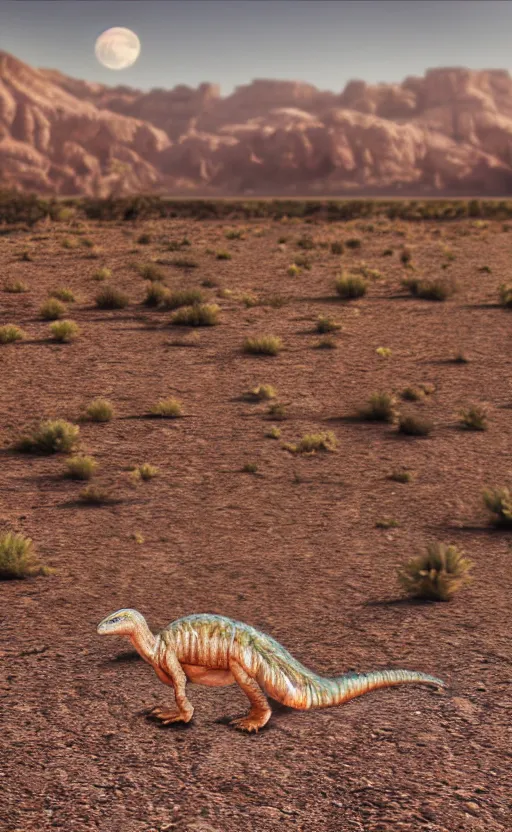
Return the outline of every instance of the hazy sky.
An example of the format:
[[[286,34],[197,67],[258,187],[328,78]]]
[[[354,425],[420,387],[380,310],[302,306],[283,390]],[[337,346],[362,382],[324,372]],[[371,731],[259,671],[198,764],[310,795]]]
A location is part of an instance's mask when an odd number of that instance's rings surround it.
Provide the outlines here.
[[[0,0],[0,48],[36,67],[56,68],[71,76],[112,85],[123,84],[143,89],[174,86],[181,83],[195,86],[203,81],[219,83],[224,95],[255,78],[299,79],[338,92],[353,77],[373,82],[402,80],[408,75],[422,75],[427,67],[459,66],[512,69],[512,0]],[[111,25],[132,28],[141,39],[141,56],[133,67],[120,71],[111,71],[97,64],[93,49],[96,36]]]

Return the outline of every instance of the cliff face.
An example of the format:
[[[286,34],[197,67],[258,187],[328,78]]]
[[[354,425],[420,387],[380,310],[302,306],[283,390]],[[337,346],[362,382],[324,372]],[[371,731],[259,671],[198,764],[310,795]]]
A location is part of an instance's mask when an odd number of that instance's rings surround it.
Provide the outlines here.
[[[471,71],[463,68],[431,69],[422,78],[410,77],[401,84],[368,85],[363,81],[350,81],[340,94],[322,91],[309,84],[258,79],[222,99],[218,86],[205,83],[194,89],[182,85],[170,90],[156,89],[146,93],[123,86],[108,87],[67,77],[55,70],[35,70],[6,53],[0,53],[0,185],[47,194],[103,196],[140,192],[165,194],[230,195],[245,194],[320,195],[385,193],[503,195],[512,193],[512,78],[505,70]]]

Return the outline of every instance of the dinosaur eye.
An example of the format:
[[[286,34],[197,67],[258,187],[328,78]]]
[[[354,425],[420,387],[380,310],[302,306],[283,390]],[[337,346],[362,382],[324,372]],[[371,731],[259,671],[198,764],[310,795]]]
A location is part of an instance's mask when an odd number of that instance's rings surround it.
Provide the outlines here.
[[[109,623],[116,623],[120,621],[121,619],[120,617],[111,618]]]

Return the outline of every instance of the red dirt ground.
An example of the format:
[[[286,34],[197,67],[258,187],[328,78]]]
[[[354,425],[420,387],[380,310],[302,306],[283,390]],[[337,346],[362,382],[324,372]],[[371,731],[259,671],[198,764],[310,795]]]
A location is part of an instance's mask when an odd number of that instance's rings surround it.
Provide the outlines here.
[[[0,810],[6,832],[61,829],[71,832],[222,832],[290,830],[309,832],[511,832],[511,534],[490,529],[481,490],[511,485],[512,313],[497,306],[499,284],[510,280],[512,237],[499,223],[361,224],[248,223],[245,240],[226,240],[227,223],[164,221],[122,227],[88,223],[87,234],[102,250],[91,260],[87,248],[61,248],[77,228],[56,224],[0,237],[2,275],[28,283],[28,294],[1,294],[0,324],[15,323],[26,331],[25,342],[0,347],[1,427],[0,531],[18,530],[32,537],[42,561],[57,570],[53,576],[1,583],[1,628],[3,777]],[[414,685],[378,691],[336,708],[306,713],[277,707],[267,729],[252,737],[228,728],[225,718],[246,711],[246,699],[237,688],[189,688],[196,711],[192,725],[161,730],[139,712],[157,703],[171,704],[174,696],[122,640],[98,638],[95,625],[120,606],[143,611],[154,631],[182,615],[211,611],[246,621],[270,633],[307,665],[325,674],[400,666],[432,673],[450,683],[445,693]],[[85,405],[97,395],[110,398],[118,414],[110,424],[81,423],[81,448],[101,463],[96,480],[120,500],[109,506],[85,507],[74,502],[83,485],[63,479],[64,457],[23,456],[8,449],[23,429],[46,417],[77,421]],[[236,294],[218,299],[218,287],[203,290],[221,306],[221,325],[199,330],[198,339],[168,325],[170,314],[141,307],[145,286],[132,263],[179,256],[196,258],[200,267],[188,272],[164,265],[171,289],[213,279]],[[474,560],[473,583],[448,603],[419,604],[402,600],[395,567],[423,550],[429,540],[456,543]],[[400,390],[425,382],[435,384],[435,393],[404,409],[429,415],[435,427],[428,439],[398,438],[392,426],[346,420],[375,390]],[[50,288],[68,286],[78,295],[68,314],[83,330],[75,344],[53,345],[37,312]],[[419,271],[427,276],[454,275],[460,291],[444,304],[419,300],[404,294],[399,252],[407,242]],[[343,304],[331,287],[338,270],[363,261],[382,272],[362,300]],[[241,394],[259,383],[273,384],[289,410],[278,441],[268,438],[267,405],[244,402]],[[105,264],[113,270],[112,283],[126,290],[133,303],[125,310],[106,312],[96,309],[94,271]],[[323,430],[335,432],[339,452],[297,457],[281,444]],[[244,337],[255,334],[279,334],[285,347],[278,357],[250,357],[240,351]],[[458,430],[458,411],[472,401],[489,404],[489,430],[480,433]],[[362,248],[336,257],[325,246],[302,252],[295,241],[306,232],[320,242],[361,236]],[[335,350],[316,350],[315,320],[321,312],[342,322]],[[154,401],[171,394],[182,400],[185,418],[172,421],[145,418]],[[159,466],[160,476],[133,489],[128,469],[144,461]],[[244,292],[287,299],[286,305],[245,307],[238,296]],[[162,241],[187,235],[193,244],[179,255],[163,251]],[[287,266],[303,252],[312,262],[312,269],[290,278]],[[416,474],[411,484],[392,482],[387,475],[405,466]],[[230,249],[233,259],[219,262],[208,249]],[[142,230],[154,234],[151,245],[133,247]],[[442,272],[446,244],[456,257]],[[396,528],[375,527],[385,517],[399,521]],[[26,246],[34,253],[32,263],[18,259]],[[465,365],[451,362],[460,350],[470,359]],[[375,354],[379,346],[392,348],[389,359]],[[243,473],[245,463],[257,463],[257,474]]]

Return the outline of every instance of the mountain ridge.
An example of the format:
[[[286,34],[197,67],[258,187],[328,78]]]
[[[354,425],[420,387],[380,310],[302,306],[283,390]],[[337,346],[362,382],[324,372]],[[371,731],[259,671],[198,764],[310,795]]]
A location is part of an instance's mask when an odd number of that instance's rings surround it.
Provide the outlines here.
[[[461,67],[427,69],[423,77],[409,76],[400,84],[368,84],[362,80],[350,80],[340,93],[321,90],[306,82],[256,79],[223,97],[218,85],[205,82],[194,88],[182,84],[169,89],[156,88],[146,92],[122,85],[108,86],[69,77],[55,69],[34,69],[8,53],[0,51],[0,186],[47,195],[107,197],[144,192],[163,195],[226,196],[249,195],[297,196],[394,195],[481,195],[506,196],[512,192],[512,78],[507,70],[471,70]]]

